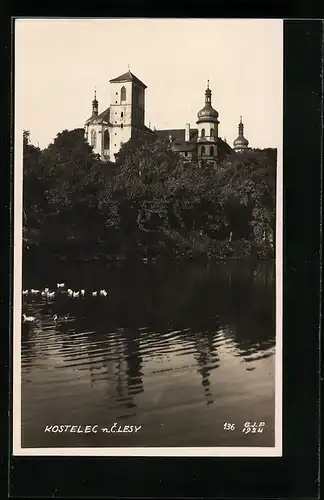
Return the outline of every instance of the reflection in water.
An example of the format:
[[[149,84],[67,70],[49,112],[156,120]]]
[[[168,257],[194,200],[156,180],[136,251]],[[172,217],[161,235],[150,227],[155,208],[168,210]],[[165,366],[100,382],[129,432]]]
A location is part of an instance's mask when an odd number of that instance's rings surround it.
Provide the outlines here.
[[[24,288],[55,286],[58,276],[73,288],[108,289],[108,298],[94,297],[89,292],[84,298],[72,299],[63,294],[51,302],[38,297],[24,296],[23,311],[36,316],[35,324],[22,326],[22,444],[27,447],[56,446],[274,446],[274,355],[275,349],[273,264],[265,263],[255,266],[240,262],[222,264],[185,263],[172,267],[135,265],[109,268],[82,267],[82,271],[46,265],[44,270],[38,266],[40,276],[25,273]],[[121,421],[142,425],[141,433],[117,436],[56,434],[44,433],[45,426],[51,424],[107,424]],[[267,422],[264,434],[247,436],[240,433],[225,433],[223,427],[226,421],[235,421],[238,428],[253,419]],[[53,321],[54,313],[61,318],[69,314],[69,321]],[[52,277],[48,269],[57,270]],[[34,269],[30,264],[25,269]]]
[[[208,405],[213,403],[212,391],[211,387],[210,374],[211,369],[218,367],[217,361],[219,361],[216,356],[214,347],[213,342],[213,335],[208,332],[205,334],[203,333],[200,338],[198,337],[195,341],[195,351],[194,356],[197,361],[198,367],[198,373],[200,373],[202,378],[201,382],[206,400]]]

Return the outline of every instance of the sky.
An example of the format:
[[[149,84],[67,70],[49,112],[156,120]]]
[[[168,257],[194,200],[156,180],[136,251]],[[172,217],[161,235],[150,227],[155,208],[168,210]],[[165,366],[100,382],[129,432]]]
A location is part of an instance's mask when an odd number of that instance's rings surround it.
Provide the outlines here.
[[[195,129],[198,111],[204,106],[204,95],[208,78],[212,92],[212,105],[219,113],[219,135],[230,143],[237,137],[237,125],[242,114],[244,125],[244,134],[253,148],[282,147],[283,84],[283,20],[241,19],[17,19],[15,23],[15,111],[20,128],[30,130],[32,143],[42,148],[46,147],[61,130],[83,127],[85,121],[91,114],[91,104],[95,87],[100,112],[109,107],[109,80],[126,72],[129,68],[146,86],[145,124],[158,129],[184,128],[187,122]]]

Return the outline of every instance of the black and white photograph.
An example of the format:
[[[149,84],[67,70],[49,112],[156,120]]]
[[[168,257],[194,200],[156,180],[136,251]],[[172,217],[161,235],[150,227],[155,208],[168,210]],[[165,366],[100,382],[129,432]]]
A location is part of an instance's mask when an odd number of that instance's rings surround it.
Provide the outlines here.
[[[282,19],[16,18],[14,22],[14,156],[13,455],[38,456],[282,456],[282,249],[283,25]]]

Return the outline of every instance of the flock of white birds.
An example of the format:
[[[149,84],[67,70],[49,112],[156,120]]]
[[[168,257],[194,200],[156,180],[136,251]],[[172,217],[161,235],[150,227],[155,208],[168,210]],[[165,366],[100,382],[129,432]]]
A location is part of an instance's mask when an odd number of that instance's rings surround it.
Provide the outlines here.
[[[66,293],[69,297],[74,298],[84,297],[86,295],[86,291],[83,289],[77,290],[73,290],[69,288],[67,290],[65,287],[65,283],[57,283],[57,290],[51,290],[48,288],[44,288],[44,290],[35,289],[31,288],[30,290],[27,289],[22,291],[22,295],[40,295],[46,299],[50,299],[54,297],[59,294]],[[94,290],[90,292],[91,296],[96,297],[97,295],[107,297],[108,293],[104,288],[100,290]]]
[[[73,290],[70,288],[66,289],[65,283],[57,283],[56,290],[50,290],[47,286],[44,290],[36,289],[26,289],[22,291],[22,295],[26,296],[30,295],[35,296],[39,295],[45,299],[54,299],[58,295],[65,294],[69,297],[74,298],[79,298],[83,297],[87,294],[93,297],[101,296],[106,298],[108,294],[105,289],[97,290],[93,290],[87,293],[84,289],[77,290]],[[33,316],[28,316],[25,314],[23,314],[23,322],[33,322],[36,318]],[[53,318],[55,322],[59,318],[55,314]],[[63,319],[69,319],[67,317]]]

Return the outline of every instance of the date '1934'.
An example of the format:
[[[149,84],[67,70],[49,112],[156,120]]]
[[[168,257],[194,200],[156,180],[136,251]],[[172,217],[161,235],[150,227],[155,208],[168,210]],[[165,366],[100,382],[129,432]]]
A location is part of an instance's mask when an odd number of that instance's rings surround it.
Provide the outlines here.
[[[262,433],[265,426],[265,422],[261,421],[262,422],[245,422],[241,432],[245,434],[254,433]],[[236,430],[236,424],[232,422],[225,422],[223,426],[224,430],[227,431],[232,431]]]

